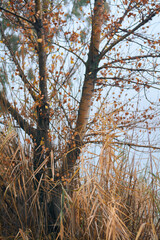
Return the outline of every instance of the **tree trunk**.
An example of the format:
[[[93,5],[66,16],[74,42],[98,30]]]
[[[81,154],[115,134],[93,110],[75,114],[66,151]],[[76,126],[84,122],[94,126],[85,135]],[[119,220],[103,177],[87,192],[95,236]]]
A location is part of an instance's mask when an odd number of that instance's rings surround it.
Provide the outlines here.
[[[36,0],[35,3],[36,3],[35,7],[36,17],[35,28],[37,33],[38,51],[39,73],[39,84],[40,94],[37,107],[37,136],[35,140],[35,144],[34,165],[34,169],[36,170],[43,162],[46,157],[49,157],[49,153],[51,146],[49,139],[49,113],[50,115],[48,99],[47,84],[46,63],[45,41],[43,24],[42,13],[42,8],[40,0]],[[37,174],[37,179],[39,182],[42,172],[43,174],[43,169],[41,169]],[[47,166],[49,166],[50,168],[49,160]]]
[[[28,82],[23,71],[20,66],[15,55],[11,49],[9,43],[7,43],[7,39],[3,36],[5,43],[9,50],[13,60],[19,72],[21,78],[31,95],[37,107],[37,124],[36,129],[32,128],[21,116],[1,94],[0,99],[7,107],[12,116],[16,119],[20,126],[27,134],[32,135],[35,147],[33,163],[34,167],[36,180],[35,185],[35,190],[39,189],[39,199],[41,210],[39,214],[39,221],[41,224],[41,214],[46,219],[45,226],[46,235],[49,228],[48,223],[51,227],[50,232],[54,231],[54,225],[57,221],[60,213],[61,205],[61,198],[62,190],[61,185],[56,186],[54,190],[56,192],[49,197],[49,187],[47,183],[49,178],[51,177],[50,161],[49,156],[50,156],[51,144],[49,138],[49,123],[50,111],[49,107],[47,86],[46,53],[45,32],[43,24],[43,14],[47,9],[47,1],[35,0],[35,8],[34,23],[31,22],[36,32],[37,38],[37,44],[35,48],[37,52],[39,67],[39,94],[37,95],[35,88]],[[69,146],[67,157],[67,166],[63,163],[62,170],[63,168],[62,174],[58,180],[65,174],[67,169],[70,173],[70,176],[73,176],[73,169],[76,164],[76,161],[80,154],[80,149],[83,138],[86,131],[86,126],[88,122],[90,109],[96,80],[99,61],[99,49],[101,29],[103,21],[104,1],[102,0],[95,0],[94,8],[92,29],[90,47],[88,55],[88,60],[86,64],[86,70],[82,93],[74,135],[71,139],[74,139]],[[68,186],[72,188],[73,185]],[[47,162],[47,168],[45,168]]]
[[[89,114],[92,103],[92,98],[94,94],[94,89],[96,81],[97,74],[99,62],[99,50],[101,31],[102,26],[103,22],[104,4],[104,0],[95,0],[94,8],[94,12],[92,18],[92,29],[90,46],[88,56],[88,60],[87,60],[85,77],[82,91],[82,95],[79,107],[78,116],[73,141],[69,146],[69,152],[67,156],[67,160],[68,170],[71,174],[73,171],[73,167],[75,166],[77,158],[79,157],[80,153],[80,148],[82,144],[84,135],[86,132],[86,127],[88,123],[89,118]]]

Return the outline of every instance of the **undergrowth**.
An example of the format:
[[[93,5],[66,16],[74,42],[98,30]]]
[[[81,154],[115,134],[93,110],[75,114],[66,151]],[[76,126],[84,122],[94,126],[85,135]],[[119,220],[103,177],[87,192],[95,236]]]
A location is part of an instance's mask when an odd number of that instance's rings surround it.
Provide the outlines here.
[[[160,224],[159,183],[160,179],[158,173],[146,176],[146,171],[139,173],[134,160],[130,164],[128,159],[120,154],[115,154],[114,149],[110,146],[109,142],[104,144],[98,160],[97,165],[83,159],[83,153],[81,156],[81,163],[78,169],[80,173],[76,180],[76,184],[71,193],[69,185],[73,184],[71,179],[67,181],[57,182],[52,179],[41,179],[35,190],[35,175],[32,165],[32,156],[27,156],[15,131],[10,131],[0,133],[0,194],[1,201],[0,210],[0,239],[21,239],[25,240],[34,239],[60,239],[95,240],[100,239],[115,240],[122,239],[120,240],[160,239]],[[43,208],[38,199],[41,184],[45,182],[46,180],[46,204],[55,192],[56,186],[60,185],[62,189],[61,198],[61,210],[58,221],[59,222],[54,224],[58,227],[55,234],[54,230],[49,232],[46,227],[52,217],[52,213],[46,217],[45,202]],[[55,229],[53,225],[51,229]]]

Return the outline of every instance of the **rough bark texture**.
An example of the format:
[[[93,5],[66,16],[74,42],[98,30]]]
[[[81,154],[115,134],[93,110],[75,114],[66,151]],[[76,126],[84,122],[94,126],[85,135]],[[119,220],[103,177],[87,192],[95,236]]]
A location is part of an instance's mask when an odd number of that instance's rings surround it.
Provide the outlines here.
[[[40,0],[36,0],[35,3],[36,21],[34,25],[37,33],[38,49],[39,72],[39,86],[40,94],[38,102],[37,111],[37,117],[38,115],[37,124],[37,136],[35,140],[35,145],[36,145],[35,149],[34,164],[34,168],[37,169],[43,161],[45,157],[43,147],[45,147],[45,151],[48,152],[50,148],[50,143],[48,133],[49,135],[49,106],[48,99],[46,69],[46,60],[45,43],[44,32],[42,14],[42,8]],[[37,175],[38,180],[40,179],[41,171],[39,171]],[[48,154],[47,152],[46,157]]]

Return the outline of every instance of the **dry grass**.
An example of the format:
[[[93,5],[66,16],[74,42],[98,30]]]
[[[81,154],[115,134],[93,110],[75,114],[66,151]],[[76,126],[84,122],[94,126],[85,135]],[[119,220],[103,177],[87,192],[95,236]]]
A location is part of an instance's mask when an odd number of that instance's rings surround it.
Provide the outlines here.
[[[158,175],[152,175],[146,182],[146,178],[141,177],[134,166],[134,159],[130,165],[123,154],[115,154],[115,150],[111,148],[109,142],[104,144],[96,166],[83,160],[83,156],[81,156],[81,179],[77,179],[78,184],[70,195],[69,189],[71,183],[60,183],[62,187],[61,202],[61,210],[59,218],[60,228],[57,238],[53,232],[51,233],[47,232],[46,227],[51,216],[46,216],[45,203],[43,208],[39,202],[39,192],[42,186],[45,187],[43,178],[35,190],[35,181],[30,158],[26,156],[15,132],[12,130],[4,134],[5,133],[1,133],[0,152],[1,157],[0,172],[0,192],[1,202],[0,211],[1,217],[0,224],[0,239],[21,239],[25,240],[34,239],[46,239],[95,240],[99,239],[114,240],[125,240],[134,239],[139,240],[143,239],[148,240],[153,239],[157,240],[160,239],[160,224],[159,181],[160,179]],[[57,183],[47,179],[46,192],[46,196],[51,198]]]

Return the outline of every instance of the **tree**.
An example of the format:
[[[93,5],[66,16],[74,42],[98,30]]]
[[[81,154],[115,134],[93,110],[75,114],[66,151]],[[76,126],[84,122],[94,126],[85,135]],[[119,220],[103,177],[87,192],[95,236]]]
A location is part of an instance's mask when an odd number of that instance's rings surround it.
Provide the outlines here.
[[[148,107],[142,112],[136,114],[128,111],[130,105],[135,95],[123,102],[123,93],[125,88],[134,89],[138,93],[149,88],[157,88],[154,80],[158,78],[159,70],[159,48],[160,38],[155,38],[149,32],[152,23],[159,13],[160,9],[157,1],[115,1],[109,10],[105,0],[85,1],[83,6],[76,0],[77,12],[71,2],[39,0],[29,1],[16,0],[18,1],[1,1],[1,24],[0,28],[1,38],[1,49],[4,53],[1,66],[3,74],[8,80],[7,92],[1,90],[0,99],[1,105],[5,108],[25,134],[26,141],[32,141],[34,148],[33,165],[36,176],[35,189],[44,178],[55,182],[74,178],[83,147],[90,142],[101,143],[100,137],[107,132],[101,130],[101,121],[99,116],[104,117],[110,113],[113,122],[109,121],[110,131],[118,129],[130,129],[134,126],[153,118],[152,107]],[[60,210],[56,204],[57,195],[53,195],[48,205],[52,205],[53,214],[57,221]],[[45,202],[46,194],[44,181],[39,195],[41,204]],[[111,92],[110,102],[112,103],[112,110],[105,111],[105,105],[108,101],[108,97]],[[100,103],[100,108],[91,117],[90,113],[92,106]],[[121,140],[115,135],[116,144],[122,144]],[[57,191],[61,194],[62,188],[57,186]],[[80,13],[86,11],[84,18]],[[0,81],[4,83],[2,75]],[[72,5],[73,12],[69,10]]]

